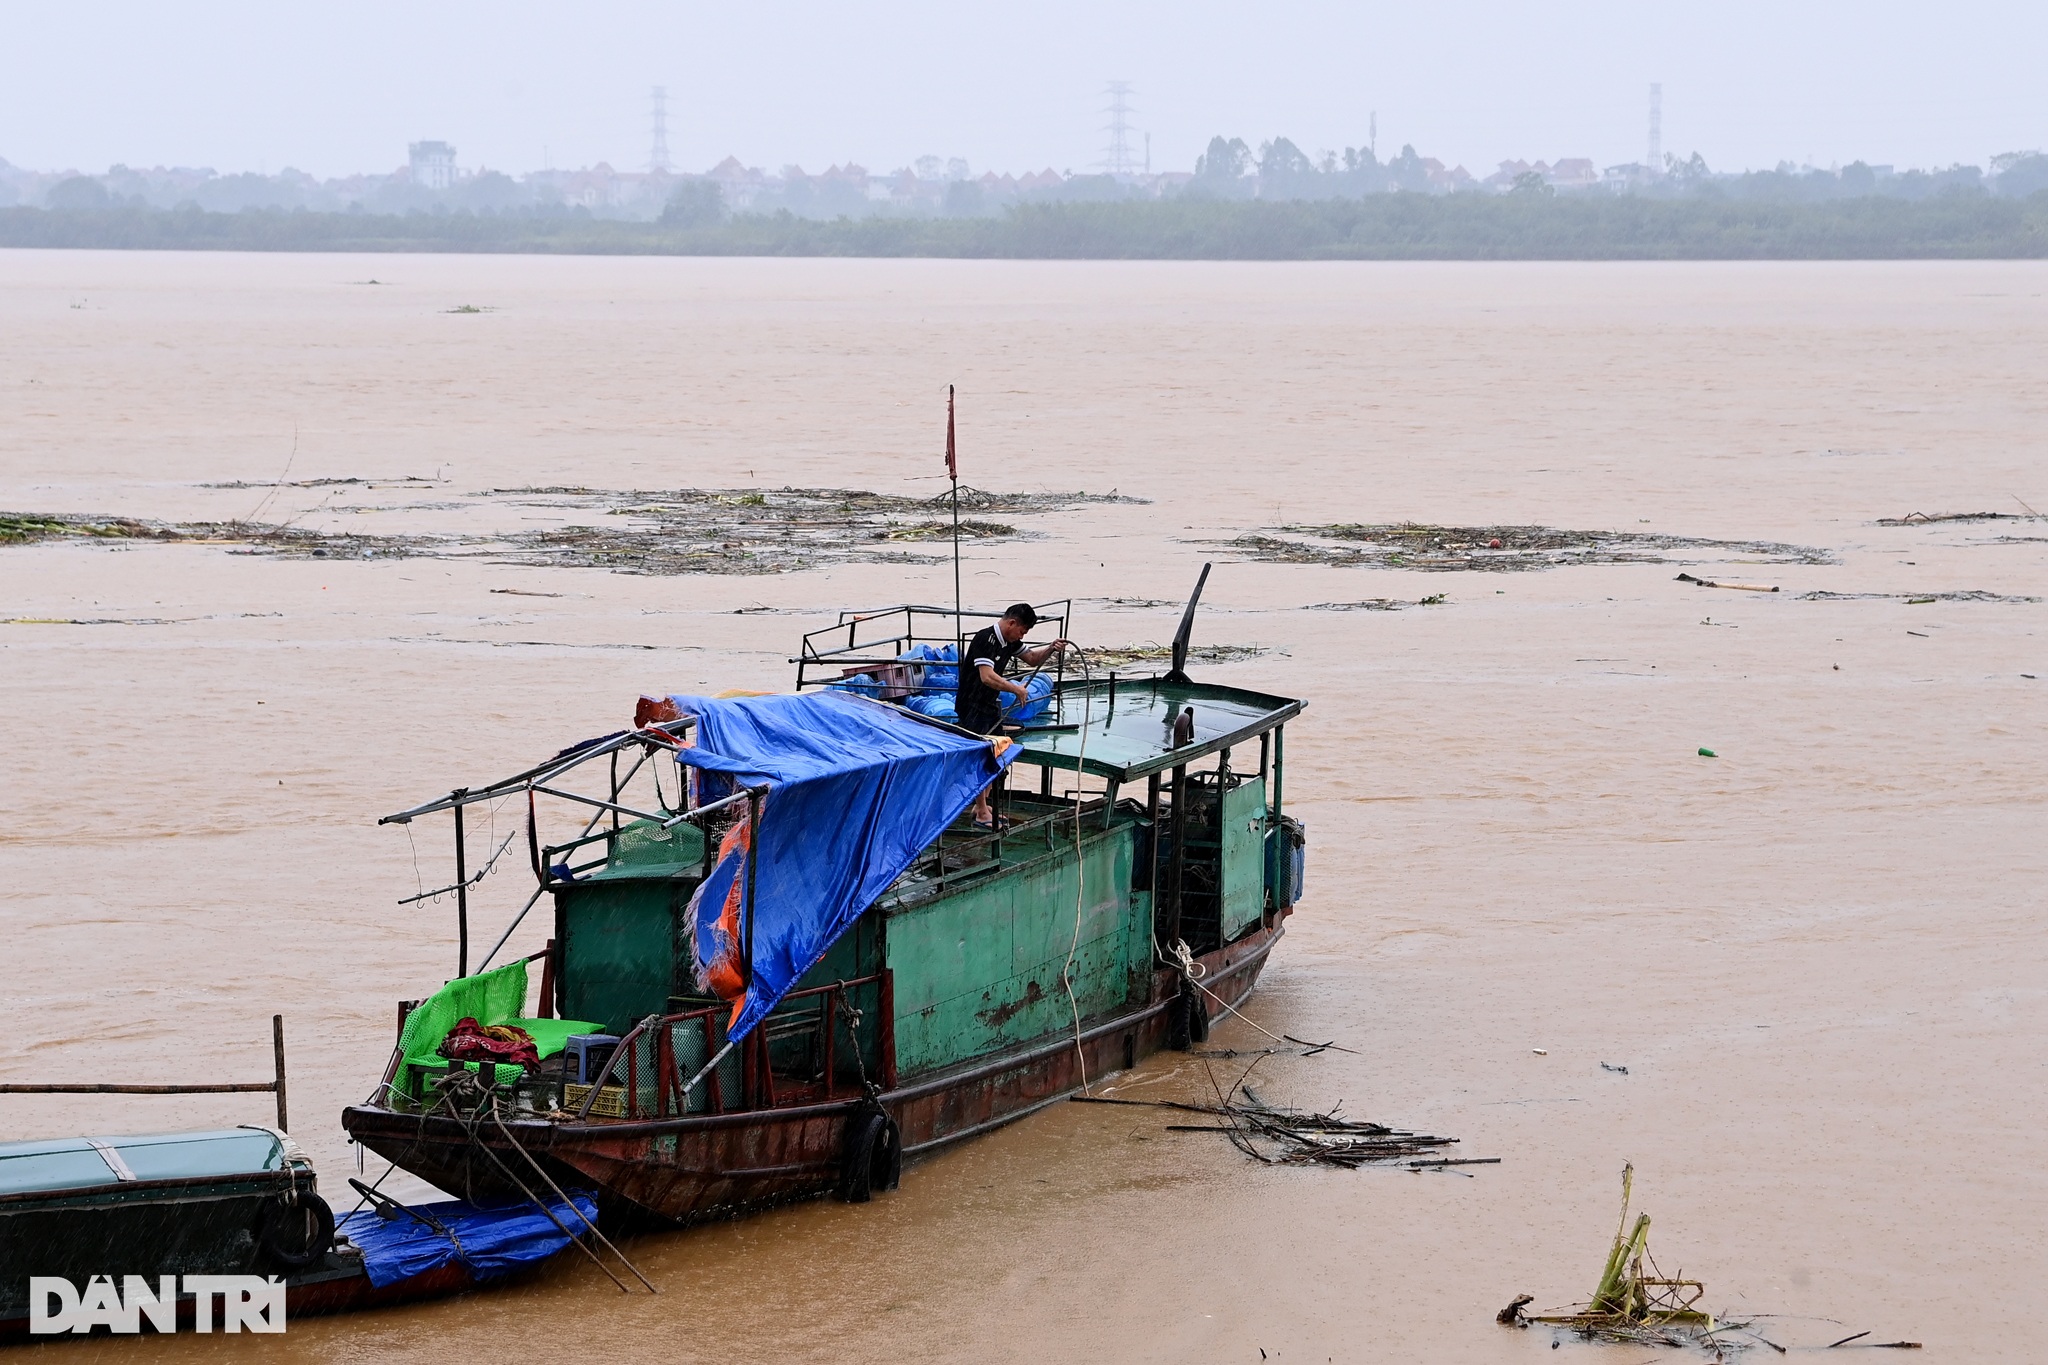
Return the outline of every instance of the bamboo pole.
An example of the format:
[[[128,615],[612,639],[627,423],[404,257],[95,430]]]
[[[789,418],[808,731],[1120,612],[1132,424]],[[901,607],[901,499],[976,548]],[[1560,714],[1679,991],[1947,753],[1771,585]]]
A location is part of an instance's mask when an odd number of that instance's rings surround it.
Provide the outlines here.
[[[277,1125],[280,1132],[288,1131],[287,1107],[286,1069],[283,1020],[282,1014],[273,1015],[273,1039]]]

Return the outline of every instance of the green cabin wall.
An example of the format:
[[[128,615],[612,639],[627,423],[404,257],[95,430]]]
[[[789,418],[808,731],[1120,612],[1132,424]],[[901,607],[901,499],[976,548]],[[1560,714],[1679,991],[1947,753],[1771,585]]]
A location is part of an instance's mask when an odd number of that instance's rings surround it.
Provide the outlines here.
[[[667,1013],[669,997],[678,989],[678,963],[685,963],[684,914],[705,851],[701,832],[686,823],[664,830],[649,821],[635,821],[623,827],[611,841],[610,863],[603,870],[557,888],[557,937],[562,944],[564,1017],[598,1022],[609,1032],[622,1034],[646,1015]]]
[[[558,935],[563,951],[563,1017],[599,1022],[607,1032],[622,1034],[646,1015],[664,1013],[673,989],[683,909],[689,897],[689,884],[674,879],[617,879],[569,884],[557,890]]]
[[[1082,889],[1070,845],[977,880],[943,896],[890,911],[886,933],[887,958],[894,975],[896,1057],[899,1075],[910,1077],[1072,1027],[1073,1015],[1060,980],[1074,936],[1076,899]],[[1075,963],[1075,995],[1083,1018],[1122,1007],[1143,993],[1151,953],[1148,897],[1131,893],[1132,842],[1130,825],[1084,836],[1085,902]]]
[[[893,970],[897,1073],[909,1078],[1072,1028],[1073,1016],[1060,980],[1073,937],[1077,882],[1072,846],[1063,839],[1054,849],[1006,849],[1007,866],[931,900],[870,909],[799,982],[799,989]],[[621,1034],[645,1017],[681,1007],[674,997],[693,995],[684,916],[702,859],[701,835],[682,824],[672,837],[652,827],[627,826],[606,869],[557,889],[557,933],[563,945],[564,1017],[594,1021]],[[1133,890],[1133,823],[1121,816],[1107,829],[1083,834],[1086,900],[1075,964],[1076,999],[1084,1019],[1142,1002],[1152,966],[1152,893]],[[1265,782],[1250,779],[1223,793],[1219,824],[1224,938],[1234,938],[1257,923],[1265,908]]]
[[[1264,783],[1255,777],[1223,793],[1219,815],[1220,853],[1221,931],[1226,943],[1261,919],[1265,902],[1265,835],[1266,799]]]

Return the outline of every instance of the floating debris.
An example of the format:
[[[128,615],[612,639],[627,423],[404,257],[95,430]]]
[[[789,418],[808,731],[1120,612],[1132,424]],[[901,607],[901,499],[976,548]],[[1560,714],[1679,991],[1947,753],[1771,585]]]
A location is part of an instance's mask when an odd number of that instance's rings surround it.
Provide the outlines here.
[[[1531,571],[1578,564],[1669,563],[1668,551],[1708,552],[1775,563],[1824,564],[1836,562],[1825,549],[1764,541],[1727,541],[1636,532],[1578,531],[1536,526],[1459,527],[1416,524],[1346,524],[1292,525],[1275,529],[1282,534],[1248,533],[1218,544],[1256,561],[1443,571]]]
[[[0,618],[0,625],[60,625],[83,626],[116,625],[157,626],[189,623],[203,618],[69,618],[47,617],[15,617],[11,618]]]
[[[1953,522],[2016,521],[2037,520],[2041,518],[2031,510],[2027,513],[1983,512],[1928,514],[1914,512],[1898,518],[1879,518],[1875,525],[1892,527]]]
[[[1455,1144],[1459,1139],[1433,1136],[1340,1117],[1336,1108],[1327,1113],[1307,1113],[1260,1103],[1247,1088],[1244,1100],[1208,1105],[1158,1100],[1138,1100],[1074,1095],[1074,1102],[1156,1107],[1223,1119],[1215,1124],[1168,1124],[1167,1132],[1224,1132],[1244,1154],[1268,1165],[1328,1164],[1349,1167],[1402,1164],[1418,1172],[1431,1168],[1499,1164],[1500,1158],[1428,1158],[1425,1154]]]
[[[1090,667],[1097,670],[1125,667],[1137,663],[1171,660],[1171,646],[1148,642],[1116,647],[1089,647],[1086,652]],[[1189,652],[1189,661],[1214,664],[1242,661],[1275,652],[1270,647],[1253,644],[1217,644],[1192,647]]]
[[[941,544],[954,536],[950,493],[933,500],[842,489],[718,490],[609,490],[578,487],[486,489],[472,498],[556,510],[596,512],[619,521],[497,533],[408,535],[343,533],[245,521],[174,523],[133,518],[0,513],[0,544],[20,544],[69,537],[238,545],[238,553],[304,558],[469,558],[534,567],[598,568],[648,575],[778,573],[848,562],[932,563],[941,557],[896,548],[905,544]],[[1003,493],[961,489],[961,509],[1023,516],[1062,510],[1083,503],[1139,503],[1118,493]],[[962,539],[1002,540],[1031,534],[1014,525],[979,515],[958,524]],[[322,479],[273,486],[308,488],[368,482],[354,479]],[[415,487],[428,481],[407,478],[394,482]],[[474,507],[476,502],[437,506]]]
[[[1183,606],[1181,602],[1159,599],[1117,597],[1080,599],[1104,611],[1145,611],[1172,608],[1177,610]]]
[[[1781,589],[1775,585],[1766,585],[1715,581],[1682,572],[1676,576],[1676,581],[1691,583],[1699,587],[1767,593],[1778,593]]]
[[[121,539],[154,537],[153,524],[126,518],[95,518],[57,515],[0,513],[0,544],[20,544],[66,536]]]
[[[282,488],[307,489],[346,486],[361,486],[367,488],[435,487],[446,483],[443,479],[409,475],[390,477],[325,477],[296,480],[229,481],[201,483],[197,487],[210,490],[236,490]]]
[[[1326,611],[1398,611],[1413,606],[1427,607],[1446,604],[1447,598],[1445,594],[1432,594],[1412,603],[1398,599],[1374,598],[1350,602],[1327,602],[1307,605],[1303,610]]]
[[[68,538],[184,543],[238,544],[252,547],[249,552],[292,554],[307,557],[372,557],[379,554],[428,553],[423,547],[444,543],[437,537],[389,537],[320,532],[292,526],[233,521],[221,522],[171,523],[136,518],[51,514],[47,515],[0,513],[0,544],[21,544]]]
[[[1569,1329],[1588,1339],[1644,1345],[1695,1346],[1720,1358],[1730,1348],[1748,1344],[1720,1339],[1716,1333],[1747,1331],[1747,1323],[1717,1323],[1714,1315],[1698,1306],[1706,1291],[1701,1281],[1663,1275],[1647,1249],[1650,1216],[1641,1213],[1631,1228],[1628,1218],[1634,1168],[1629,1163],[1623,1168],[1623,1196],[1620,1222],[1591,1302],[1558,1313],[1530,1315],[1522,1311],[1533,1297],[1522,1294],[1495,1316],[1499,1324],[1522,1327],[1540,1323]]]
[[[1807,601],[1842,601],[1887,600],[1905,601],[1909,604],[1927,604],[1937,602],[1991,602],[2029,604],[2042,601],[2039,597],[1995,593],[1981,590],[1919,593],[1848,593],[1825,591],[1814,591],[1801,594],[1794,600]]]

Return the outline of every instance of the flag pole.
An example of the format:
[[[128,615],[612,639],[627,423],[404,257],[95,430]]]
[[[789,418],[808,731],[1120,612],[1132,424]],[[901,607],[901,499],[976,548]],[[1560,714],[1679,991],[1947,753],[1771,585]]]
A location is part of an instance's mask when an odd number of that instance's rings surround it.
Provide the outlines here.
[[[954,411],[954,386],[949,383],[946,440],[946,461],[951,486],[953,553],[956,606],[956,651],[964,651],[960,552],[959,496]]]

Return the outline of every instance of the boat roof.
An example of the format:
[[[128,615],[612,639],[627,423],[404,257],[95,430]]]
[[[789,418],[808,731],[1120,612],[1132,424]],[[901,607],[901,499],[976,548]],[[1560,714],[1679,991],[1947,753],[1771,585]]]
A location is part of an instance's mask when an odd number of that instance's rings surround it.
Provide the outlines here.
[[[1275,729],[1306,709],[1306,701],[1246,689],[1174,679],[1169,674],[1140,678],[1062,679],[1055,684],[1050,714],[1013,737],[1022,745],[1021,761],[1056,768],[1079,769],[1121,783],[1190,763]],[[488,785],[464,789],[380,819],[378,823],[404,823],[421,816],[498,797],[530,786],[552,796],[564,793],[542,785],[587,762],[635,745],[654,744],[676,751],[688,743],[677,738],[695,725],[694,717],[595,737],[564,749],[541,764]],[[1176,749],[1170,747],[1169,719],[1188,705],[1195,709],[1195,741]],[[897,713],[957,734],[968,734],[951,724],[892,705]],[[620,812],[672,825],[666,817],[621,807]]]
[[[1119,782],[1147,777],[1251,740],[1285,723],[1304,709],[1306,702],[1240,688],[1154,677],[1116,680],[1070,680],[1057,687],[1049,714],[1016,737],[1024,750],[1019,761],[1057,768],[1079,769]],[[1188,706],[1194,710],[1194,742],[1176,748],[1171,745],[1171,720]]]
[[[0,1195],[96,1188],[136,1181],[199,1179],[239,1175],[259,1175],[281,1170],[286,1158],[283,1144],[275,1132],[254,1126],[227,1129],[109,1137],[69,1137],[0,1143]]]

